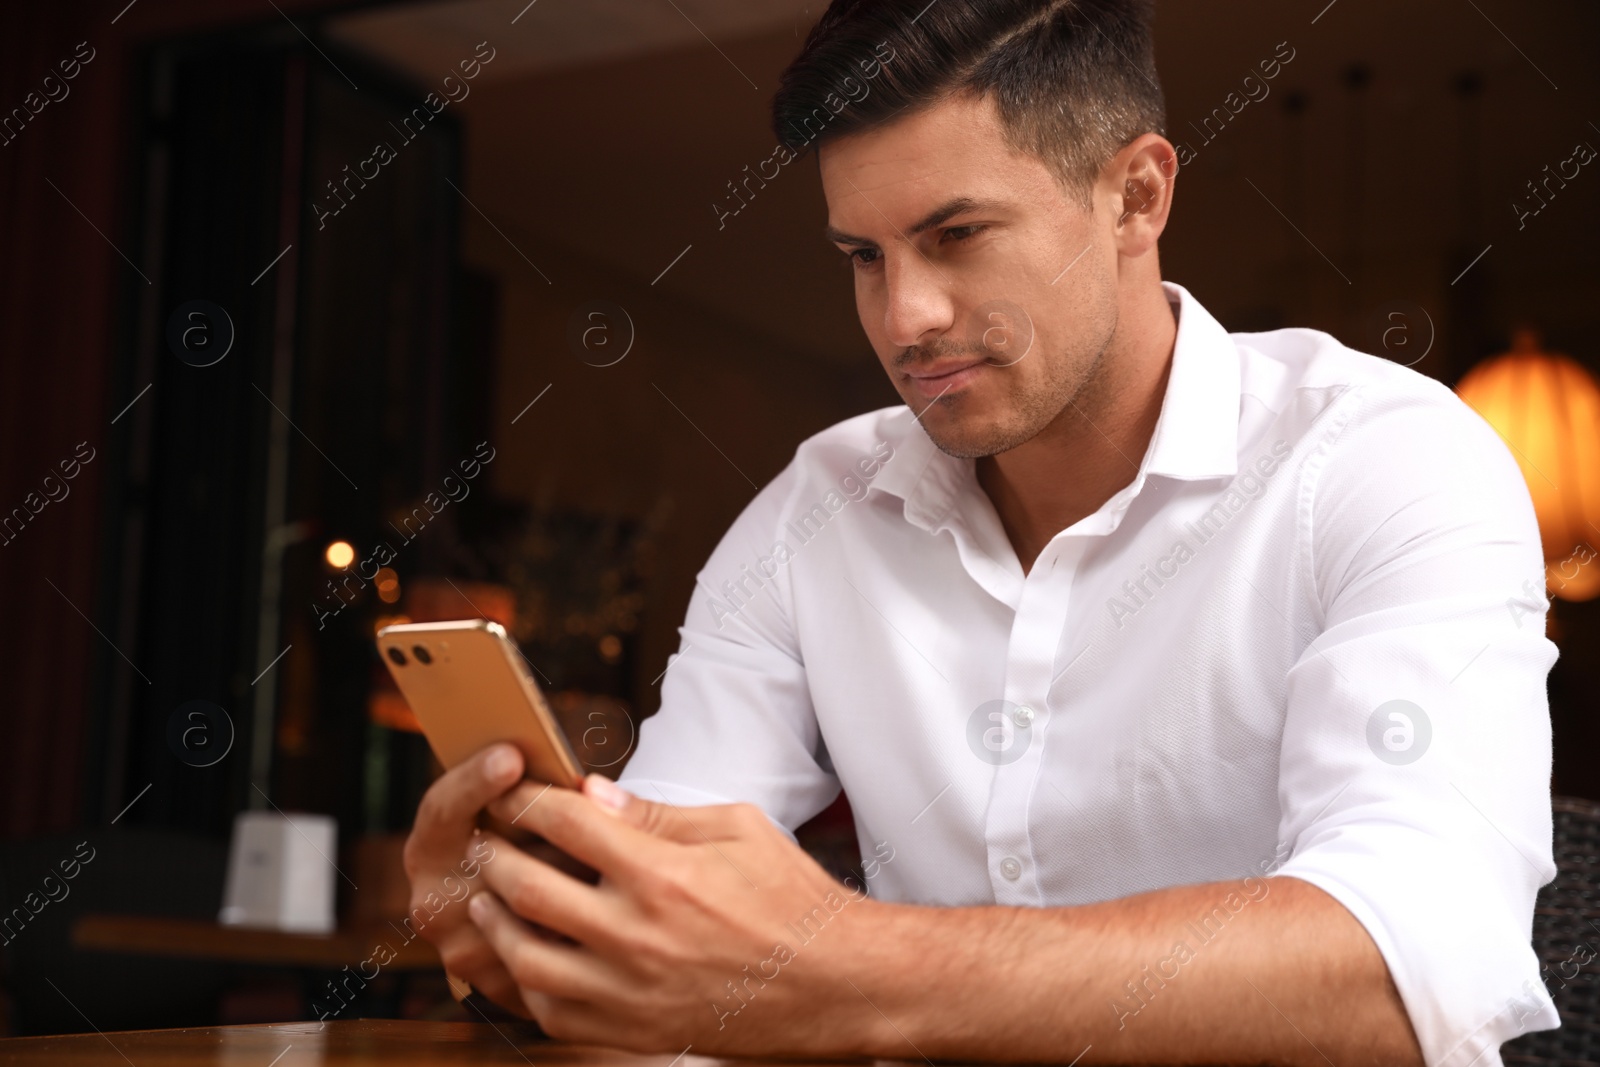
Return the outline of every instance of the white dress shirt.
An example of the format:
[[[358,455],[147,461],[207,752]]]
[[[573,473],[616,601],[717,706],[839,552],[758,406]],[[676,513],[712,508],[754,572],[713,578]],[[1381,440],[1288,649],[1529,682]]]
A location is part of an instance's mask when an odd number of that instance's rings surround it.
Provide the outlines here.
[[[933,905],[1073,906],[1176,885],[1255,877],[1192,924],[1192,954],[1281,874],[1319,885],[1362,922],[1386,960],[1430,1065],[1495,1067],[1503,1040],[1559,1024],[1529,941],[1535,890],[1553,877],[1547,674],[1558,653],[1545,634],[1544,564],[1531,499],[1515,461],[1493,430],[1440,382],[1307,329],[1229,335],[1183,287],[1164,285],[1180,319],[1169,379],[1155,433],[1131,481],[1094,512],[1053,537],[1026,575],[969,461],[940,453],[905,406],[851,418],[803,442],[790,465],[749,503],[702,570],[656,715],[645,722],[621,784],[644,799],[689,804],[749,801],[792,830],[846,791],[876,898]],[[1129,1025],[1163,1008],[1160,987],[1188,961],[1182,953],[1135,974],[1105,974],[1106,1011]]]

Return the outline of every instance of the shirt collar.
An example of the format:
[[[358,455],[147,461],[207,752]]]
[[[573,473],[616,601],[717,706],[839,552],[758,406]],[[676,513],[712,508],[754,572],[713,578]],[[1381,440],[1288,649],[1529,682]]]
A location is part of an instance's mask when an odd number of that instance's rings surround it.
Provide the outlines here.
[[[1237,473],[1237,442],[1241,392],[1240,354],[1227,332],[1184,287],[1164,281],[1162,286],[1178,314],[1178,327],[1169,377],[1160,415],[1140,474],[1157,474],[1180,479],[1231,477]]]
[[[1168,380],[1157,424],[1133,484],[1117,495],[1131,500],[1151,474],[1185,480],[1231,477],[1237,473],[1237,441],[1241,388],[1239,353],[1228,333],[1184,287],[1168,282],[1161,284],[1179,319]],[[975,482],[972,460],[951,458],[938,450],[909,408],[901,408],[886,419],[881,431],[895,451],[872,486],[904,499],[906,518],[930,530],[950,512],[963,485]]]

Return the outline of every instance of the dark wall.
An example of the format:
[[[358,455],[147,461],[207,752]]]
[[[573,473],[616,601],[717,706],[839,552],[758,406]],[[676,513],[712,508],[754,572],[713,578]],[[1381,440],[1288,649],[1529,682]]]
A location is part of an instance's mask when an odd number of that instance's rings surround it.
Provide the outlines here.
[[[120,621],[109,614],[117,597],[103,582],[108,573],[120,581],[137,572],[137,560],[109,554],[102,536],[108,451],[124,442],[128,417],[117,418],[142,389],[125,367],[127,334],[154,282],[151,262],[132,260],[144,209],[128,176],[139,102],[134,92],[142,49],[153,40],[282,17],[266,0],[140,4],[64,1],[10,9],[0,41],[0,99],[6,114],[49,91],[60,99],[43,105],[0,146],[0,441],[0,508],[28,512],[0,547],[0,598],[9,620],[0,647],[0,677],[6,678],[5,744],[0,745],[0,836],[17,836],[109,821],[134,795],[105,793],[93,812],[84,808],[88,747],[106,741],[89,735],[88,701],[98,672],[122,669],[136,653],[107,639]],[[43,479],[64,473],[60,463],[93,454],[61,492]],[[64,61],[78,64],[65,96],[42,81],[48,75],[61,81]],[[277,6],[292,14],[346,5],[286,1]]]

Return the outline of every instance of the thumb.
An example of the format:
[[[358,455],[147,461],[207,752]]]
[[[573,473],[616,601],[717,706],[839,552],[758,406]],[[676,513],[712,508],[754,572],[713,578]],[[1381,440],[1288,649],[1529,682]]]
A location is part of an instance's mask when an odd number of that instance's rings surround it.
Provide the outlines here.
[[[703,834],[675,807],[637,797],[603,775],[591,773],[584,778],[582,792],[603,810],[619,818],[632,827],[656,837],[682,844],[697,843],[705,839]]]

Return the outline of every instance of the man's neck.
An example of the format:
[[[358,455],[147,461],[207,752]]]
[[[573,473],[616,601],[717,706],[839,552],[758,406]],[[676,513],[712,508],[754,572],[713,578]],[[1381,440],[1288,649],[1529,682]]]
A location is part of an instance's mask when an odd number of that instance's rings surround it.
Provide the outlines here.
[[[1143,292],[1135,305],[1122,307],[1118,327],[1093,376],[1047,429],[1015,450],[977,460],[975,474],[992,502],[1025,574],[1053,536],[1095,511],[1134,478],[1154,432],[1164,397],[1176,335],[1176,320],[1160,285]]]

